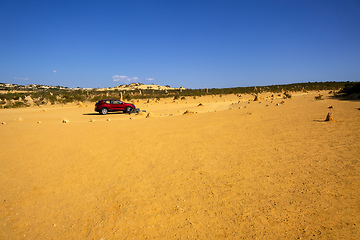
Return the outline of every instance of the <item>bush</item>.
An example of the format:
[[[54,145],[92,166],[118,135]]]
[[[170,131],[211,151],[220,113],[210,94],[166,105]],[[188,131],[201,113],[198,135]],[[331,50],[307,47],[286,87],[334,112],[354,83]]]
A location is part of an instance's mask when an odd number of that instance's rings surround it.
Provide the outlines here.
[[[292,95],[286,92],[284,93],[285,97],[286,98],[290,98],[288,99],[292,98]]]
[[[132,98],[133,97],[129,94],[125,94],[124,98],[125,100],[130,101]]]
[[[360,82],[354,83],[356,82],[354,82],[346,84],[344,88],[344,89],[340,92],[343,93],[347,95],[354,94],[360,94]]]
[[[16,108],[24,107],[25,106],[24,102],[19,101],[21,102],[16,102],[11,105],[11,107]]]

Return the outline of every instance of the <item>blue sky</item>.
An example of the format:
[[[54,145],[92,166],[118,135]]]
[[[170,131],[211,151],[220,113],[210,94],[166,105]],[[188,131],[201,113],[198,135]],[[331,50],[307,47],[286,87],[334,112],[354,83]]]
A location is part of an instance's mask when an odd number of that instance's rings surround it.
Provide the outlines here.
[[[100,0],[96,1],[38,0],[0,0],[0,82],[22,84],[36,84],[57,85],[71,87],[108,87],[135,82],[191,88],[219,88],[321,81],[360,81],[360,1],[356,0],[185,0],[123,0],[114,1]]]

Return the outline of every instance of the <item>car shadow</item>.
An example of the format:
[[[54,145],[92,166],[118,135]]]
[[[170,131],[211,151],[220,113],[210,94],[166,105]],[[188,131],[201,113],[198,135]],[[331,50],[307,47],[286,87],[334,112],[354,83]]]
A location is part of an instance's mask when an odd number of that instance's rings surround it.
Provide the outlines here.
[[[108,112],[107,115],[119,115],[117,114],[126,115],[130,115],[128,113],[118,112]],[[102,115],[98,113],[85,113],[81,115],[91,115],[89,116],[96,115]]]

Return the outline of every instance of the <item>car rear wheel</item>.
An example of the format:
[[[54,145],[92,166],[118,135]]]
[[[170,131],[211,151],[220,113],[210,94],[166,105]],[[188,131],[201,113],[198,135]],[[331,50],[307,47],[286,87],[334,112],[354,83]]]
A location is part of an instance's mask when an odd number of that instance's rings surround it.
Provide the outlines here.
[[[126,109],[126,113],[130,114],[132,112],[132,108],[131,107],[127,107]]]
[[[108,113],[108,109],[106,108],[102,108],[100,112],[100,114],[105,115]]]

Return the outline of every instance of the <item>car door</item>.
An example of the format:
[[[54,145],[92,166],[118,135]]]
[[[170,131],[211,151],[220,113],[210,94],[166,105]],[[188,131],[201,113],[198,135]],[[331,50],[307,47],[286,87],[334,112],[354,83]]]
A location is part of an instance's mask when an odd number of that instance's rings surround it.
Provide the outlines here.
[[[111,106],[112,104],[112,108],[115,110],[124,110],[124,105],[122,101],[117,100],[113,100]]]

